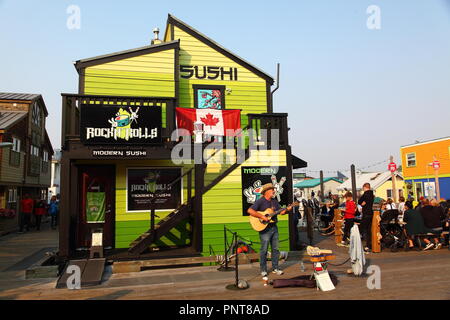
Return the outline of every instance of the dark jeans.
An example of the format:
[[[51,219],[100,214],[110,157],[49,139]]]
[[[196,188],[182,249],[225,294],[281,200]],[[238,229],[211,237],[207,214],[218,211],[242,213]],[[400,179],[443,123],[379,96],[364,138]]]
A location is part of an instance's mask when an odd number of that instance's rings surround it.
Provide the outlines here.
[[[344,233],[343,240],[343,241],[347,241],[345,240],[349,239],[351,228],[353,227],[355,219],[345,219]]]
[[[324,228],[328,228],[333,219],[334,218],[330,215],[322,215],[321,217],[321,221],[324,222]]]
[[[30,226],[31,222],[31,213],[28,213],[20,212],[19,217],[19,222],[20,232],[23,232],[25,225],[26,227],[26,231],[29,231]]]
[[[40,230],[41,221],[42,219],[42,215],[35,215],[36,225],[36,229],[39,230]]]
[[[267,255],[269,243],[271,247],[271,253],[272,269],[278,269],[278,262],[280,253],[278,249],[279,236],[278,231],[277,225],[273,225],[275,226],[270,227],[259,233],[261,245],[260,254],[260,268],[261,272],[267,272]]]
[[[371,241],[372,236],[371,232],[372,226],[373,215],[370,215],[364,214],[361,223],[361,233],[363,237],[366,241],[366,247],[370,248],[371,250],[372,245]]]
[[[51,228],[56,228],[57,222],[57,216],[55,215],[51,215]]]

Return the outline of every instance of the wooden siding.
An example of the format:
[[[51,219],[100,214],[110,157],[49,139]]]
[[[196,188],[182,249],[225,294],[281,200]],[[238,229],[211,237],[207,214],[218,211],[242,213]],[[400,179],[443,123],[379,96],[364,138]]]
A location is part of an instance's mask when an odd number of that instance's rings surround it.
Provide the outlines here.
[[[240,236],[252,239],[252,241],[259,241],[259,234],[251,228],[248,216],[243,216],[242,199],[242,190],[241,167],[252,166],[286,166],[286,150],[267,150],[265,151],[252,151],[250,158],[221,181],[220,183],[203,195],[203,254],[209,254],[210,244],[215,252],[223,252],[223,226],[225,225],[230,229],[238,233]],[[289,234],[287,225],[288,215],[279,216],[279,223],[280,239],[289,238]],[[289,242],[286,242],[286,248],[289,247]]]
[[[101,95],[147,96],[162,97],[175,97],[175,83],[174,79],[175,69],[175,48],[162,51],[92,66],[85,69],[84,94]]]
[[[179,92],[179,107],[194,107],[194,96],[193,85],[219,85],[226,86],[227,89],[231,89],[231,93],[225,95],[225,109],[242,109],[242,127],[247,126],[247,119],[246,114],[251,113],[264,113],[268,111],[267,100],[267,92],[266,81],[251,71],[243,67],[209,46],[185,32],[178,27],[174,27],[174,39],[180,39],[180,56],[179,61],[180,65],[202,66],[216,66],[237,68],[238,72],[238,81],[233,81],[202,79],[187,79],[180,77]]]
[[[25,155],[22,151],[20,154],[20,166],[10,166],[10,152],[11,152],[10,148],[2,148],[2,154],[1,165],[2,169],[0,172],[0,180],[3,184],[8,182],[13,183],[22,184],[22,180],[24,172]]]
[[[180,167],[173,164],[171,160],[156,160],[152,161],[121,161],[116,163],[116,243],[116,248],[128,248],[130,243],[136,239],[140,235],[150,228],[150,212],[127,212],[126,207],[126,199],[127,195],[126,188],[126,180],[127,168],[138,167]],[[183,245],[189,243],[189,238],[187,235],[191,229],[188,223],[182,223],[180,226],[171,230],[169,234],[160,240],[159,245],[163,246],[170,245]],[[172,210],[156,211],[156,214],[160,217],[155,219],[156,224],[162,219],[172,212]],[[187,175],[183,180],[183,201],[187,201]],[[192,166],[186,166],[181,169],[183,173],[190,169]]]

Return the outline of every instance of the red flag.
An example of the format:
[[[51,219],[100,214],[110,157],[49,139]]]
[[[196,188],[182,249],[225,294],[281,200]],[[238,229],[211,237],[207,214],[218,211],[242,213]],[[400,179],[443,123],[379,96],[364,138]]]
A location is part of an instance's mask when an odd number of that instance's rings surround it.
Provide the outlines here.
[[[176,115],[177,127],[188,130],[192,134],[194,127],[194,122],[202,122],[204,125],[204,132],[209,135],[222,136],[230,135],[235,136],[234,131],[238,130],[241,126],[240,119],[240,110],[228,110],[206,109],[182,108],[176,108]],[[228,130],[234,130],[233,134],[229,134]]]

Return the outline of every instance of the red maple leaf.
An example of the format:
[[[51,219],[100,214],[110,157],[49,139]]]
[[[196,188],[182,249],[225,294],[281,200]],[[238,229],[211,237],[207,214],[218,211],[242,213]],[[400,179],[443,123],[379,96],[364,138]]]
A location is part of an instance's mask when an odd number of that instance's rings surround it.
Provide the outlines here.
[[[210,127],[214,126],[219,122],[219,118],[214,118],[214,116],[210,113],[208,113],[205,118],[200,118],[201,121],[206,125],[210,126]]]

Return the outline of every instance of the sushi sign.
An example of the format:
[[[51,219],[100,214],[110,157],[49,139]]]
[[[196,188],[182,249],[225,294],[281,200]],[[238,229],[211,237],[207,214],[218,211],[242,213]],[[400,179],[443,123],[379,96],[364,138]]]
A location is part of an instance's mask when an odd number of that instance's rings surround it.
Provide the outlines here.
[[[80,137],[82,142],[87,145],[90,144],[101,145],[116,144],[123,145],[132,144],[136,145],[157,144],[162,143],[161,134],[161,107],[155,106],[149,107],[129,106],[131,107],[121,106],[112,106],[102,107],[82,104],[81,107],[81,124]]]

